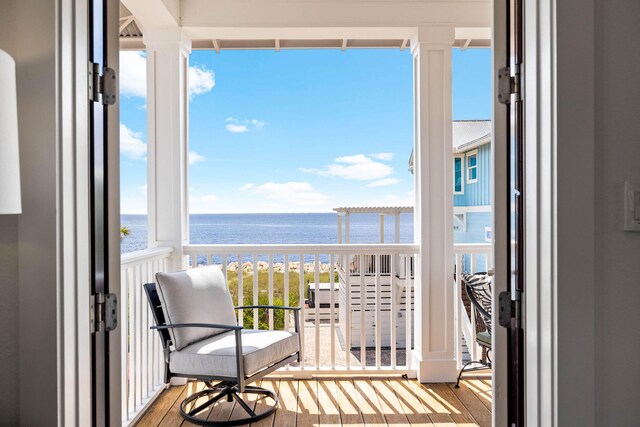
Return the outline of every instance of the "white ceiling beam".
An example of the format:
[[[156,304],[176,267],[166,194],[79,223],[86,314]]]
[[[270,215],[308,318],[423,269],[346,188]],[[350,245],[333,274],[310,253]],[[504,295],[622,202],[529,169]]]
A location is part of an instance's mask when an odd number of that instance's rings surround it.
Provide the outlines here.
[[[145,27],[179,26],[180,20],[180,0],[121,0],[122,4],[132,13],[138,23]]]
[[[461,50],[465,50],[469,45],[471,43],[472,39],[467,39],[464,43],[462,47],[461,46]]]
[[[455,29],[455,38],[458,40],[491,40],[491,30],[490,26],[486,27],[463,27]]]
[[[280,41],[279,39],[275,39],[275,50],[276,52],[280,52],[281,48],[280,47]]]
[[[489,39],[492,14],[492,4],[490,0],[444,1],[386,0],[371,2],[352,0],[335,1],[331,0],[297,1],[275,0],[216,0],[216,7],[211,7],[211,0],[181,0],[181,23],[186,32],[194,39],[238,39],[255,37],[277,39],[346,38],[350,39],[385,38],[404,39],[413,36],[407,33],[419,26],[445,23],[458,28],[487,29],[485,38]],[[476,39],[480,37],[463,37]]]
[[[401,51],[403,51],[407,46],[409,42],[409,39],[404,39],[400,48]]]
[[[343,39],[342,40],[342,44],[341,49],[342,51],[346,51],[347,47],[347,39],[345,38]]]

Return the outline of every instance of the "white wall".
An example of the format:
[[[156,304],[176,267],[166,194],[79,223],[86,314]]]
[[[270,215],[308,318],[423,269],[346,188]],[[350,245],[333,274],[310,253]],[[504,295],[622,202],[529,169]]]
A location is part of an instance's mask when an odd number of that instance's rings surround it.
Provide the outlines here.
[[[623,182],[628,179],[640,180],[640,65],[638,21],[640,14],[640,3],[636,0],[596,0],[595,19],[596,42],[595,47],[596,117],[596,188],[596,295],[595,314],[596,338],[596,425],[638,425],[637,408],[640,395],[640,371],[637,367],[640,354],[640,232],[623,232]]]
[[[57,421],[56,259],[55,150],[56,137],[55,114],[55,3],[47,0],[5,0],[0,3],[0,47],[4,48],[16,59],[23,208],[21,216],[0,216],[0,338],[0,365],[3,369],[0,384],[0,425],[55,425]]]
[[[57,384],[56,287],[57,280],[56,257],[56,167],[55,76],[55,2],[44,0],[21,0],[16,2],[16,27],[22,29],[16,40],[17,79],[21,166],[23,201],[23,212],[19,217],[19,344],[20,364],[19,375],[20,425],[54,425],[57,420]],[[34,389],[37,389],[38,400],[37,411],[33,408]]]
[[[0,215],[0,336],[2,340],[0,347],[0,365],[2,369],[0,384],[0,424],[14,425],[18,424],[18,392],[17,388],[19,363],[18,358],[18,345],[19,341],[18,328],[18,255],[17,249],[18,243],[18,215]],[[13,56],[15,51],[15,40],[13,36],[13,22],[15,15],[14,3],[2,1],[0,5],[0,48],[6,51]]]
[[[595,184],[594,163],[595,159],[594,98],[594,19],[593,0],[566,0],[555,3],[557,17],[556,40],[557,44],[556,67],[556,120],[555,125],[557,136],[555,150],[556,171],[555,196],[557,239],[555,246],[557,286],[555,290],[557,307],[555,319],[557,327],[556,346],[557,370],[555,374],[557,383],[557,426],[595,426],[595,330],[594,317],[597,258],[595,254]]]

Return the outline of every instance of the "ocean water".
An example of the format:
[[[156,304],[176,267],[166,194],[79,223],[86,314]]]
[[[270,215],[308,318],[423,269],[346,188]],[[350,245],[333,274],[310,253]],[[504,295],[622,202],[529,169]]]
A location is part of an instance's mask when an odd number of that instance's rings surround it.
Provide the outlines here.
[[[337,213],[286,213],[283,214],[190,214],[189,233],[189,240],[192,244],[337,244]],[[350,219],[350,243],[379,243],[379,214],[351,214]],[[121,225],[130,229],[131,234],[121,240],[121,252],[125,253],[145,249],[147,245],[147,215],[121,215]],[[400,214],[400,243],[413,243],[413,214]],[[385,216],[385,242],[390,243],[394,242],[395,221],[393,216]]]

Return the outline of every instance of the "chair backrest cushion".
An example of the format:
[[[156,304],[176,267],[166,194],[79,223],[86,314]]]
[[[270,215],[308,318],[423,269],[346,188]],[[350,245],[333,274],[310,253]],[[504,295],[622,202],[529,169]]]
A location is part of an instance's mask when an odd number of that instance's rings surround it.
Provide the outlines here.
[[[492,276],[483,272],[482,273],[464,274],[460,277],[465,285],[465,290],[471,302],[475,308],[475,311],[480,314],[482,320],[488,332],[491,333],[492,315]]]
[[[220,268],[216,266],[207,266],[174,273],[156,273],[157,288],[165,318],[167,324],[196,323],[212,323],[230,325],[236,325],[237,321],[231,296]],[[176,350],[180,350],[190,344],[226,331],[225,330],[208,328],[177,328],[169,330]]]

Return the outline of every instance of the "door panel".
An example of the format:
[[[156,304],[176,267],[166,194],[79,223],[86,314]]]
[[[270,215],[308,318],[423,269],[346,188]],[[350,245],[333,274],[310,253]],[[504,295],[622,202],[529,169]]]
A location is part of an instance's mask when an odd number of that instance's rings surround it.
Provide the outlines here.
[[[524,426],[524,332],[522,326],[522,316],[521,303],[524,292],[524,189],[523,158],[524,150],[523,127],[523,102],[520,91],[523,61],[522,0],[509,0],[508,5],[507,24],[509,37],[507,53],[509,59],[510,91],[508,109],[508,138],[507,151],[509,184],[507,189],[509,203],[508,214],[509,246],[508,267],[509,277],[507,290],[511,301],[511,319],[508,328],[507,348],[508,366],[508,417],[510,426]]]
[[[93,426],[121,425],[120,406],[120,329],[108,331],[105,323],[101,323],[101,313],[106,313],[106,308],[96,308],[106,300],[101,297],[112,293],[117,300],[119,292],[119,219],[113,213],[119,209],[117,202],[118,180],[118,106],[112,102],[106,102],[105,81],[100,79],[108,67],[117,70],[118,49],[117,28],[119,3],[111,0],[89,0],[89,44],[90,96],[89,102],[90,172],[91,280],[93,314],[91,347],[92,355],[92,422]]]

